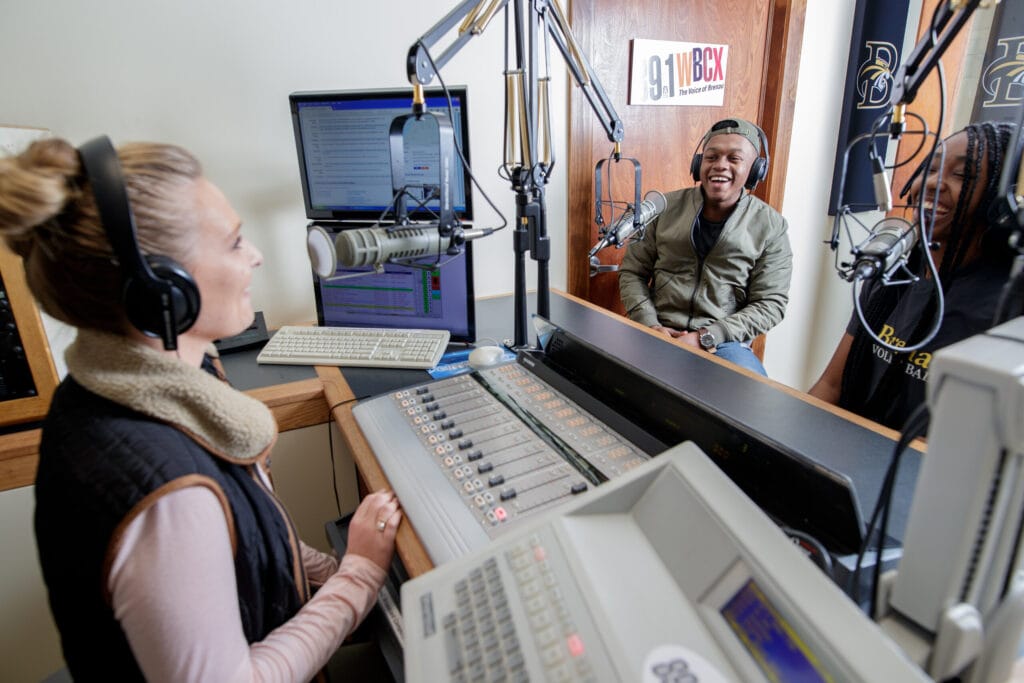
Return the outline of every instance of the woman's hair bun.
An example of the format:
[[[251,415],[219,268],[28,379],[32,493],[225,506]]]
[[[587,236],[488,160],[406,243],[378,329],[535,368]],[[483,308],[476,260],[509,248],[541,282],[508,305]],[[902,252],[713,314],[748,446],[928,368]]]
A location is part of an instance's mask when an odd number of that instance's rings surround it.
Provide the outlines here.
[[[0,159],[0,234],[15,252],[24,257],[30,250],[35,228],[46,223],[62,212],[68,201],[78,191],[73,181],[80,171],[80,163],[76,149],[63,139],[51,138],[34,142],[21,154]]]

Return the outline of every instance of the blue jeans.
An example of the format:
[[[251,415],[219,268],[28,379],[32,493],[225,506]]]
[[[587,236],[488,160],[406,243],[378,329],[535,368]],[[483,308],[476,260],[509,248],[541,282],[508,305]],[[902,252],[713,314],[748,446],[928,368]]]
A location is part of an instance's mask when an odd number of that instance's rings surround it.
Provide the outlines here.
[[[767,376],[765,368],[750,347],[736,341],[728,341],[716,345],[716,355],[722,359],[765,376]]]

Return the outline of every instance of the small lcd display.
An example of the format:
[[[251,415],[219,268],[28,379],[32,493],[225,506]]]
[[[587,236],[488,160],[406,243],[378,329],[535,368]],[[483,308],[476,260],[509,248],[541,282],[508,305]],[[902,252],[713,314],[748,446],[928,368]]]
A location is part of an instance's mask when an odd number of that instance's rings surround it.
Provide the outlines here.
[[[814,655],[788,622],[782,617],[753,580],[748,580],[721,609],[721,613],[766,676],[770,681],[782,683],[814,683],[833,682],[833,677],[823,670]]]

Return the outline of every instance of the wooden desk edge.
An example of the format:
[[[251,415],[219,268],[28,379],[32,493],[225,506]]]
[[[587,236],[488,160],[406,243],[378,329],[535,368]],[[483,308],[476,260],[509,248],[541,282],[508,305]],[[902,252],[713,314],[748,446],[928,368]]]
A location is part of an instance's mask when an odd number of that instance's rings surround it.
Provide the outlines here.
[[[316,367],[317,378],[250,390],[245,393],[264,402],[272,411],[282,431],[324,423],[331,419],[337,424],[355,462],[358,475],[368,491],[390,488],[390,484],[352,413],[355,397],[339,369],[335,367]],[[0,436],[0,491],[31,485],[34,481],[38,460],[38,449],[41,430],[34,429]],[[403,519],[397,538],[397,552],[411,578],[433,569],[433,563],[408,519]],[[894,440],[899,438],[899,433],[753,372],[728,364],[734,371],[747,373],[754,380],[769,383],[785,393]],[[668,343],[673,343],[647,327],[564,292],[552,290],[560,296],[659,338]],[[916,443],[919,450],[924,450],[919,439]],[[719,359],[712,357],[713,362],[725,363]]]
[[[324,381],[325,396],[332,411],[332,416],[351,452],[360,478],[366,490],[373,491],[392,487],[352,413],[355,402],[355,396],[337,368],[318,368],[318,373]],[[396,551],[408,574],[412,578],[429,571],[434,565],[407,517],[403,517],[396,539]]]
[[[265,403],[274,415],[282,432],[328,422],[329,418],[323,381],[318,377],[284,384],[250,390],[245,393]],[[0,492],[34,484],[38,462],[38,451],[42,430],[35,428],[0,436]]]
[[[245,393],[265,403],[272,411],[281,431],[326,423],[333,417],[352,453],[359,474],[369,491],[391,487],[351,412],[355,398],[338,367],[316,367],[317,378],[250,390]],[[0,492],[32,485],[36,475],[41,429],[35,428],[0,436]],[[408,520],[404,519],[398,533],[397,550],[410,576],[416,576],[433,568],[433,564]]]

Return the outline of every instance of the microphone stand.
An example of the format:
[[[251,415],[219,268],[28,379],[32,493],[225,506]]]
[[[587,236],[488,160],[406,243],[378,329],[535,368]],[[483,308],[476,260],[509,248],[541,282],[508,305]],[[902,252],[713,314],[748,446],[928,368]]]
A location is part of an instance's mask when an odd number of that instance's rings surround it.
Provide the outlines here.
[[[545,66],[549,65],[549,39],[558,47],[573,78],[602,124],[618,156],[620,143],[624,135],[622,123],[589,63],[581,51],[556,0],[512,0],[513,17],[508,14],[509,0],[464,0],[424,34],[409,50],[406,63],[408,79],[413,86],[413,110],[418,113],[424,110],[423,86],[428,85],[441,68],[472,38],[481,34],[498,11],[505,10],[506,110],[506,155],[504,169],[516,194],[516,218],[513,233],[514,263],[514,348],[527,348],[526,253],[538,263],[537,284],[537,313],[547,319],[550,315],[549,280],[550,243],[546,222],[545,188],[554,164],[550,149],[550,124],[548,106],[548,78],[538,76],[538,45],[543,40],[545,51]],[[426,51],[452,29],[459,23],[458,37],[434,59]],[[514,50],[514,65],[508,64],[510,43]],[[513,149],[518,123],[519,152]],[[542,118],[544,129],[537,133]]]

